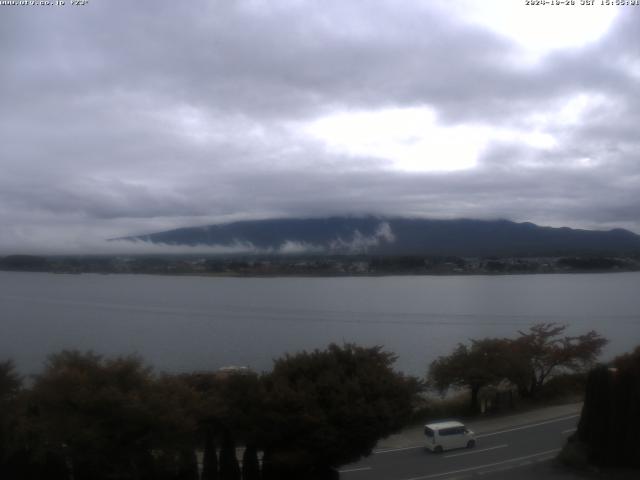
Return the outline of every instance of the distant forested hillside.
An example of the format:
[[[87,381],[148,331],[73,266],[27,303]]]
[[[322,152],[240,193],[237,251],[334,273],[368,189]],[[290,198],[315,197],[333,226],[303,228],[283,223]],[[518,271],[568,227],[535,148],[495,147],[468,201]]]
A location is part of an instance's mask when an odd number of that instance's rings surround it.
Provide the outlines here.
[[[235,246],[262,253],[365,254],[388,255],[529,256],[553,256],[583,254],[640,254],[640,236],[623,229],[600,231],[547,227],[504,220],[442,220],[371,217],[339,217],[304,219],[276,219],[238,222],[180,229],[116,239],[122,241],[144,241],[156,244],[179,245]]]

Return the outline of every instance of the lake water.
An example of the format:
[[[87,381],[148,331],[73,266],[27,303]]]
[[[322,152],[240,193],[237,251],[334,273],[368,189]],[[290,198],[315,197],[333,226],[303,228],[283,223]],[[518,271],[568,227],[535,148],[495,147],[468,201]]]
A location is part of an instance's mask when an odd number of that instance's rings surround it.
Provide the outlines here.
[[[22,373],[39,372],[46,355],[66,348],[89,349],[105,354],[138,353],[159,370],[176,371],[216,368],[227,365],[247,365],[259,371],[269,369],[274,358],[288,352],[324,347],[331,342],[355,342],[364,346],[381,345],[398,355],[397,368],[411,374],[422,375],[433,358],[450,352],[457,342],[488,336],[516,336],[518,331],[540,321],[568,324],[571,335],[594,329],[610,340],[603,359],[627,351],[640,344],[640,273],[488,276],[419,276],[327,278],[222,278],[131,275],[67,275],[0,272],[0,359],[12,358]]]

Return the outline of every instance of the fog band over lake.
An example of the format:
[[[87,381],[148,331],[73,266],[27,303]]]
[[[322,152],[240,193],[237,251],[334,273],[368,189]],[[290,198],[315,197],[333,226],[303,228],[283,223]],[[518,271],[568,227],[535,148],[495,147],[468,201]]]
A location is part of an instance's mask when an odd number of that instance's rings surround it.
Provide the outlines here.
[[[601,359],[606,360],[640,344],[640,273],[548,275],[347,277],[343,278],[231,278],[130,275],[72,275],[0,272],[0,360],[11,357],[23,374],[39,372],[47,355],[62,349],[90,349],[106,355],[137,353],[159,370],[176,371],[214,369],[228,365],[245,365],[259,371],[270,369],[273,359],[286,353],[325,347],[330,342],[354,342],[363,346],[381,345],[398,355],[397,368],[410,374],[423,375],[429,363],[439,355],[446,354],[459,342],[490,336],[513,337],[536,322],[556,322],[569,325],[568,334],[581,334],[594,329],[610,340]]]

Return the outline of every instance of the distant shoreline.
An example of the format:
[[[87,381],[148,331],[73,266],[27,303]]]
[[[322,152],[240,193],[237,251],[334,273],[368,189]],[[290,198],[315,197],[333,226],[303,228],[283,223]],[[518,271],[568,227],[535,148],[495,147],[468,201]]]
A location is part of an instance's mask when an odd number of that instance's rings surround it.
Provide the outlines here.
[[[87,272],[56,271],[44,270],[18,270],[0,269],[4,273],[43,273],[55,275],[115,275],[149,275],[161,277],[189,277],[212,278],[251,278],[255,279],[298,278],[371,278],[396,277],[466,277],[481,276],[488,277],[552,275],[599,274],[634,273],[640,272],[640,269],[618,270],[576,270],[533,272],[487,272],[441,273],[429,272],[425,273],[405,272],[373,273],[328,273],[324,274],[294,273],[287,274],[281,273],[264,274],[250,273],[208,273],[188,272],[177,273],[155,272],[99,272],[95,271]]]
[[[447,256],[368,256],[364,255],[344,256],[241,256],[216,257],[198,256],[51,256],[12,255],[0,258],[0,270],[77,274],[84,273],[109,274],[147,274],[180,276],[235,277],[271,278],[276,277],[368,277],[417,275],[446,276],[533,274],[566,273],[607,273],[640,271],[640,256],[612,256],[594,255],[543,257],[469,257]]]

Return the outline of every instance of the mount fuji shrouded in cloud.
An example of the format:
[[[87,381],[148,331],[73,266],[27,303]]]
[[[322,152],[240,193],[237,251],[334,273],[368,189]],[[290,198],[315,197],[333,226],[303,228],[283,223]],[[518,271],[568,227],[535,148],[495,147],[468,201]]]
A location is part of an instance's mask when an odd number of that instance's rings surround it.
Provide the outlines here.
[[[623,229],[603,231],[545,227],[526,222],[520,223],[504,220],[473,220],[469,219],[443,220],[369,216],[357,217],[301,218],[256,220],[178,229],[143,235],[120,238],[115,240],[177,246],[235,246],[237,251],[271,254],[303,253],[320,254],[429,255],[488,256],[543,256],[585,254],[619,254],[640,253],[640,236]]]

